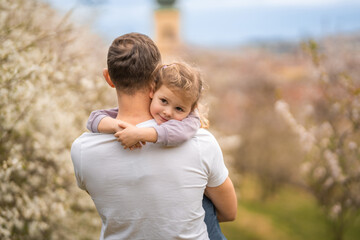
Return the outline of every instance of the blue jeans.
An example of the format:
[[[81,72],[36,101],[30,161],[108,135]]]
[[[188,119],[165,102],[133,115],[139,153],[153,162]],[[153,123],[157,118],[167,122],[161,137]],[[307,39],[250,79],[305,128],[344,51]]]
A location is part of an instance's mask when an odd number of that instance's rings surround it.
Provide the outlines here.
[[[222,234],[221,229],[219,223],[217,219],[215,207],[211,200],[204,195],[202,204],[205,211],[205,218],[204,220],[207,227],[207,229],[210,240],[226,240],[225,236]]]

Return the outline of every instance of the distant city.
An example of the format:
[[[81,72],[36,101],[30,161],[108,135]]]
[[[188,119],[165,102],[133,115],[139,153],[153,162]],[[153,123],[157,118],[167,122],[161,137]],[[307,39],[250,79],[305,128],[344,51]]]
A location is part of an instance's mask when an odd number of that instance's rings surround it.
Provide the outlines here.
[[[352,1],[346,1],[333,4],[303,5],[242,5],[237,4],[230,6],[233,1],[225,0],[223,5],[211,6],[212,0],[209,5],[204,0],[184,1],[177,2],[177,7],[181,12],[181,36],[184,43],[191,45],[199,45],[203,47],[228,48],[251,44],[257,44],[267,42],[295,42],[310,38],[317,38],[329,35],[340,34],[360,34],[360,2]],[[154,21],[153,12],[157,8],[156,1],[145,0],[123,1],[108,0],[104,1],[84,0],[78,1],[44,0],[63,13],[73,8],[73,19],[82,24],[88,24],[94,31],[102,36],[106,42],[110,42],[115,37],[128,32],[141,32],[152,37],[154,33]]]

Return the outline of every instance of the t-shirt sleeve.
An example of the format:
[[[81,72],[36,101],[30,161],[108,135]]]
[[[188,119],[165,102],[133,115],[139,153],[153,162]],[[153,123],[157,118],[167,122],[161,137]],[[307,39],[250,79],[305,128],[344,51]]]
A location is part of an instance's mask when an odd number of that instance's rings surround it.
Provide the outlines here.
[[[98,133],[98,126],[101,120],[105,117],[109,117],[116,118],[116,117],[118,113],[118,108],[114,108],[110,109],[96,110],[92,112],[91,113],[87,122],[87,129],[92,132],[97,133]]]
[[[207,141],[204,141],[200,147],[201,151],[201,155],[207,169],[208,177],[208,182],[207,186],[210,187],[216,187],[220,185],[225,181],[228,176],[229,173],[227,168],[225,165],[222,152],[220,147],[218,143],[215,138],[210,134]]]
[[[85,186],[83,182],[82,174],[82,169],[81,148],[81,139],[77,138],[73,143],[71,149],[71,156],[74,168],[75,175],[77,182],[78,187],[84,190],[86,190]]]
[[[200,127],[201,126],[199,117],[196,113],[192,112],[186,118],[181,121],[175,120],[170,120],[160,125],[154,127],[157,132],[158,136],[157,143],[160,143],[166,146],[176,146],[192,138]]]

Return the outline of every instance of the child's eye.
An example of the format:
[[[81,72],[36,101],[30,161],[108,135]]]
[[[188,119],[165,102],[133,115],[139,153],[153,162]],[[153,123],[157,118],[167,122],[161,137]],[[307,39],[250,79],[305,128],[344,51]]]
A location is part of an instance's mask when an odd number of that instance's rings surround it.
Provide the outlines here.
[[[163,98],[161,98],[160,101],[165,104],[167,104],[167,100]]]
[[[178,111],[183,112],[185,111],[180,107],[179,107],[174,108]]]

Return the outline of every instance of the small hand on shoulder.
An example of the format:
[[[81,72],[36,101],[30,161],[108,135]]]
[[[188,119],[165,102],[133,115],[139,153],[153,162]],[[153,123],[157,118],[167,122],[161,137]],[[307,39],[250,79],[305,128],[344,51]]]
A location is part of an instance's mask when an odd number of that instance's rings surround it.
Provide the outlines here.
[[[121,129],[114,134],[114,135],[117,139],[117,141],[121,143],[124,147],[124,149],[128,149],[132,150],[137,148],[141,148],[142,146],[146,144],[146,142],[141,140],[141,129],[133,125],[126,122],[120,120],[116,120],[118,125]]]

